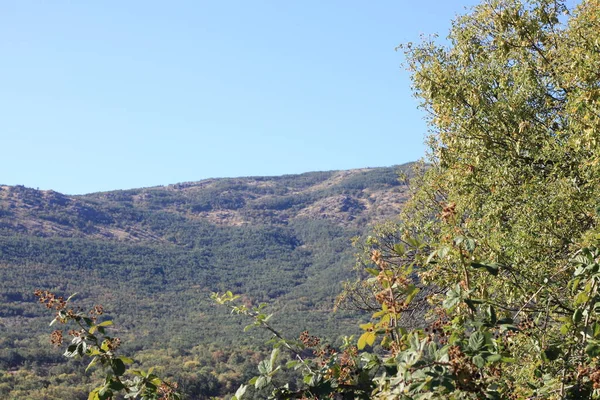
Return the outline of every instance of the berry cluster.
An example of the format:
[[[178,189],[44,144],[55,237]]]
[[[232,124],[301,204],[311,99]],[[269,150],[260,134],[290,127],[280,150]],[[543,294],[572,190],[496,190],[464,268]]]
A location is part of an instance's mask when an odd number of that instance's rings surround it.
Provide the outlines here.
[[[320,344],[320,340],[318,337],[309,335],[309,331],[303,331],[300,335],[299,340],[303,343],[305,347],[315,347],[319,345]]]
[[[34,295],[38,298],[40,303],[44,304],[49,309],[55,309],[56,311],[60,311],[66,308],[67,303],[65,299],[61,296],[57,297],[55,294],[48,291],[44,291],[38,289],[38,290],[34,291]]]
[[[472,363],[471,358],[464,354],[459,346],[451,346],[448,351],[450,368],[456,379],[457,388],[470,392],[479,392],[480,388],[476,381],[481,377],[478,368]]]

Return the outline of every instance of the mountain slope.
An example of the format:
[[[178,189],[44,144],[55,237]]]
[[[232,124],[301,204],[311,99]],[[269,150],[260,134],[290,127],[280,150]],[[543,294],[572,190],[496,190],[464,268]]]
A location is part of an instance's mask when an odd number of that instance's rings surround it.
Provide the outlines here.
[[[341,281],[352,276],[353,254],[349,238],[364,233],[367,227],[379,220],[391,218],[399,212],[406,195],[406,188],[398,182],[398,170],[408,170],[408,164],[400,167],[310,173],[286,176],[215,179],[158,187],[68,196],[52,191],[40,191],[20,186],[0,186],[0,295],[4,306],[0,313],[0,332],[6,340],[0,341],[0,368],[20,368],[27,363],[27,356],[35,357],[40,336],[47,332],[47,316],[31,295],[35,288],[52,290],[63,296],[78,292],[78,300],[84,307],[100,302],[115,320],[120,336],[132,352],[153,348],[166,348],[183,351],[201,343],[209,345],[241,343],[257,346],[262,341],[260,333],[242,334],[240,325],[245,322],[214,306],[208,298],[210,292],[229,290],[243,294],[248,303],[266,302],[271,303],[276,326],[294,336],[304,330],[335,340],[338,332],[355,328],[355,316],[331,312],[333,299],[339,290]],[[16,349],[20,355],[15,362],[14,354],[6,351]]]
[[[148,217],[153,218],[167,217],[184,219],[188,222],[203,221],[217,225],[240,226],[255,224],[284,225],[298,218],[323,219],[332,221],[341,226],[354,227],[383,218],[387,218],[397,213],[405,196],[394,168],[375,168],[344,171],[318,172],[287,176],[215,179],[150,188],[97,193],[81,196],[68,196],[52,191],[41,191],[21,186],[0,186],[0,227],[6,234],[17,233],[39,236],[88,237],[134,240],[155,240],[160,241],[161,237],[143,224]]]

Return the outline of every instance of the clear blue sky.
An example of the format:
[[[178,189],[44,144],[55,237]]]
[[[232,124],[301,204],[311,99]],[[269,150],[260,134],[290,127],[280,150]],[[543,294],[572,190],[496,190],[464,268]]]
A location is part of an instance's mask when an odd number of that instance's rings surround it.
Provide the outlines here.
[[[394,165],[414,160],[424,155],[423,138],[427,128],[410,90],[409,76],[400,66],[402,54],[393,50],[401,42],[418,41],[420,33],[446,35],[452,18],[477,2],[465,0],[377,1],[77,1],[37,1],[15,0],[0,2],[0,106],[0,183],[56,190],[68,194],[159,185],[215,177],[288,174],[311,171]]]

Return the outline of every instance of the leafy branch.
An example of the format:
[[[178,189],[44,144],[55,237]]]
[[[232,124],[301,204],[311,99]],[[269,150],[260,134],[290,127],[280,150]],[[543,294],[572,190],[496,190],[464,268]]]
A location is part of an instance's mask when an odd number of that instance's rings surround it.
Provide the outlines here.
[[[117,353],[121,343],[121,339],[107,335],[107,328],[113,325],[113,320],[98,321],[104,313],[103,307],[99,305],[95,306],[87,313],[80,309],[71,308],[70,303],[75,294],[66,299],[48,291],[36,290],[34,293],[39,302],[55,312],[55,317],[49,326],[58,323],[65,326],[52,332],[50,341],[56,346],[62,346],[64,339],[64,331],[68,326],[75,327],[67,332],[71,339],[63,356],[70,358],[91,358],[85,372],[98,365],[104,376],[103,383],[92,390],[89,394],[88,400],[109,400],[119,393],[123,393],[125,399],[156,400],[179,400],[180,396],[177,390],[177,384],[165,380],[154,374],[152,367],[147,371],[128,368],[135,360]]]

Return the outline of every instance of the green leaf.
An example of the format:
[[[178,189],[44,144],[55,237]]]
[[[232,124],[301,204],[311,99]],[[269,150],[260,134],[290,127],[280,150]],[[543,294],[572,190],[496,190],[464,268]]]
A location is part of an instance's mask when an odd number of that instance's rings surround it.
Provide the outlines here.
[[[121,359],[117,358],[111,361],[111,365],[112,369],[116,376],[122,376],[125,372],[126,368],[124,363]]]
[[[306,384],[311,387],[315,387],[320,381],[321,380],[319,375],[315,374],[309,374],[305,376],[304,375],[303,382]]]
[[[443,246],[445,247],[442,247],[437,250],[437,254],[439,259],[442,260],[447,256],[451,249],[451,248],[447,246]]]
[[[91,361],[88,365],[85,370],[87,372],[92,366],[96,364],[99,359],[99,357],[93,357]]]
[[[113,393],[109,388],[108,386],[105,386],[99,390],[98,395],[99,399],[102,400],[108,400],[112,398],[113,397]]]
[[[267,377],[263,376],[259,376],[256,381],[255,384],[255,388],[260,390],[261,389],[268,385],[269,381],[268,381]]]
[[[581,322],[583,315],[583,311],[581,308],[577,308],[573,314],[572,319],[575,324],[577,324],[580,322]]]
[[[237,390],[234,396],[235,399],[237,400],[241,400],[243,397],[246,391],[248,386],[242,384]]]
[[[583,290],[576,295],[574,299],[574,304],[576,305],[580,305],[586,303],[589,299],[589,291],[587,290]]]
[[[474,251],[476,247],[476,243],[474,239],[469,238],[464,241],[465,248],[468,252],[472,253]]]
[[[271,366],[269,365],[269,361],[265,360],[263,360],[259,362],[258,367],[259,373],[262,375],[267,375],[270,371],[271,373]]]
[[[404,300],[405,304],[410,304],[416,295],[419,293],[420,289],[414,285],[412,285],[412,284],[408,286],[406,299]]]
[[[399,243],[398,243],[394,245],[394,252],[395,252],[397,256],[401,257],[402,256],[406,253],[406,249],[405,246]]]
[[[481,303],[475,300],[471,299],[469,299],[468,298],[464,300],[468,307],[475,313],[477,312],[476,304],[477,304]]]
[[[372,346],[375,340],[376,336],[374,332],[368,331],[364,333],[360,336],[360,337],[357,344],[358,349],[360,350],[364,349],[367,345]]]
[[[158,387],[159,386],[164,382],[159,378],[157,377],[152,379],[151,378],[150,382]]]
[[[108,386],[111,390],[118,391],[122,390],[126,387],[125,386],[122,382],[113,379],[113,380],[110,381]]]
[[[457,284],[455,288],[451,289],[449,289],[446,295],[446,298],[443,303],[443,307],[447,309],[451,309],[459,303],[461,299],[460,295],[461,291],[460,285]]]
[[[600,345],[599,347],[598,343],[592,342],[587,345],[585,351],[588,356],[593,357],[598,357],[600,354]]]
[[[483,368],[485,365],[485,360],[481,355],[477,355],[473,357],[473,363],[479,368]]]
[[[360,324],[359,327],[364,330],[369,331],[367,330],[372,330],[374,327],[373,323],[367,323],[365,324]]]
[[[497,318],[495,310],[493,306],[491,305],[489,305],[486,311],[490,320],[490,322],[492,326],[496,324],[497,320]]]
[[[269,364],[270,370],[269,368],[269,372],[272,372],[278,355],[280,350],[278,349],[280,348],[274,348],[272,351],[270,358]]]
[[[123,356],[120,356],[119,359],[123,361],[123,363],[128,364],[133,364],[134,360],[131,358]]]
[[[499,271],[499,265],[497,264],[484,264],[475,262],[471,262],[471,267],[478,269],[482,268],[486,270],[489,273],[494,276],[497,276]]]
[[[361,350],[365,348],[367,342],[366,341],[366,335],[368,335],[368,332],[364,332],[359,338],[357,344],[358,349]]]
[[[477,351],[481,349],[485,346],[485,335],[478,331],[472,333],[469,339],[469,346],[472,350]]]
[[[371,333],[367,338],[367,343],[370,347],[371,346],[374,344],[376,337],[375,333],[373,332],[369,332]]]
[[[431,253],[430,254],[427,259],[425,263],[426,264],[434,264],[437,262],[433,260],[436,256],[438,252],[437,250],[436,250]]]
[[[88,400],[100,400],[99,398],[99,394],[98,394],[100,389],[98,388],[96,388],[89,393]]]
[[[560,350],[558,347],[554,346],[550,346],[543,351],[543,355],[545,359],[549,361],[553,361],[557,359],[560,355]]]
[[[374,313],[373,312],[372,318],[375,319],[382,317],[390,313],[389,312],[389,311],[386,304],[384,304],[386,303],[382,304],[382,308],[381,310]]]
[[[600,336],[600,323],[596,322],[594,322],[591,326],[591,331],[592,337],[597,338],[599,338]]]

